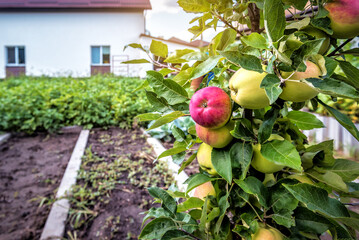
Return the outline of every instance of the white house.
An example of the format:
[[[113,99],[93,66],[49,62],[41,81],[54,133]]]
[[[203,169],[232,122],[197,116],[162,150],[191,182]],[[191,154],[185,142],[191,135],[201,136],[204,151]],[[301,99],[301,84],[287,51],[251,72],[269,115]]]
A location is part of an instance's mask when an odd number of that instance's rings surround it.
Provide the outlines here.
[[[113,72],[124,75],[138,75],[139,66],[119,64],[123,61],[142,57],[138,50],[128,49],[123,53],[123,48],[127,44],[141,41],[139,36],[145,32],[145,21],[144,10],[151,9],[150,0],[0,0],[0,78],[5,78],[6,76],[23,74],[37,76],[41,75],[54,76],[64,76],[85,77],[97,73]]]
[[[189,43],[176,38],[172,38],[167,40],[145,34],[145,11],[152,9],[149,0],[0,0],[0,79],[10,76],[23,74],[34,76],[62,76],[85,77],[95,74],[111,72],[117,75],[134,76],[144,77],[146,70],[153,69],[153,64],[120,64],[124,61],[147,57],[137,49],[128,48],[123,52],[124,46],[130,43],[141,43],[145,47],[149,48],[152,39],[160,40],[167,44],[170,52],[185,48],[196,49],[204,43],[199,40]]]

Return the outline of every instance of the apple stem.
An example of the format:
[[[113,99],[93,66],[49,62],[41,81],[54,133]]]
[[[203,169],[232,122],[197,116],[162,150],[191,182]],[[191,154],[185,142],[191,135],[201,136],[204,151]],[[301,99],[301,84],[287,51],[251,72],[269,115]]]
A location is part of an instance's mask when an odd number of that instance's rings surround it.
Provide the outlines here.
[[[326,56],[329,57],[334,56],[336,52],[337,52],[352,40],[354,38],[349,38],[351,39],[348,39],[338,47],[335,49],[329,54]]]

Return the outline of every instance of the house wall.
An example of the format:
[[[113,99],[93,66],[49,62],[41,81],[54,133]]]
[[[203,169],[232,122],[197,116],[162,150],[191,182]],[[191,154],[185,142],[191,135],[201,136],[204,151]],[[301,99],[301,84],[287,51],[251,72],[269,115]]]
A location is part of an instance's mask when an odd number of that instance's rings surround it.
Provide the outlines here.
[[[44,11],[40,12],[0,12],[0,78],[5,78],[5,46],[25,46],[26,74],[36,76],[42,75],[53,76],[66,76],[83,77],[90,76],[91,70],[91,46],[96,45],[109,45],[111,48],[111,55],[130,55],[129,59],[141,58],[141,53],[137,50],[128,48],[124,53],[123,49],[126,44],[139,42],[139,35],[144,32],[144,19],[143,12],[57,12],[59,11],[49,12]],[[117,69],[117,73],[123,75],[138,76],[141,70],[143,65],[129,65],[128,71],[126,66]],[[118,66],[119,62],[114,63]]]

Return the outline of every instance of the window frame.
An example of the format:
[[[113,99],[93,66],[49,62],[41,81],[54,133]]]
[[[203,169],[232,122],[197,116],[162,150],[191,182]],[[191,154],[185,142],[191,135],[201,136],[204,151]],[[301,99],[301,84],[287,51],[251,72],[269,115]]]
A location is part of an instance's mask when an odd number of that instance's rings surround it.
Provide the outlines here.
[[[111,46],[109,45],[91,45],[90,48],[91,57],[90,58],[91,66],[111,66]],[[92,48],[94,48],[95,47],[99,47],[100,51],[100,63],[93,63],[92,60]],[[109,49],[109,63],[103,63],[103,47],[108,47]]]
[[[23,45],[7,45],[9,46],[5,46],[5,62],[7,67],[25,67],[26,65],[26,47]],[[8,63],[8,48],[15,48],[15,63]],[[24,50],[24,63],[19,63],[19,48],[23,48]]]

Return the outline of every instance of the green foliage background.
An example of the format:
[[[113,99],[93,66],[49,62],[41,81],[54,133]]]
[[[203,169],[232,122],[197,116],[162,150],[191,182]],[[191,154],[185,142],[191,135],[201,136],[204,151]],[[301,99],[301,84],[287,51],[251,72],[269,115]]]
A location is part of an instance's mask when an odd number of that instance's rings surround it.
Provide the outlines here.
[[[130,127],[133,123],[133,118],[138,114],[147,112],[151,109],[144,92],[131,93],[142,81],[137,78],[129,78],[110,76],[96,76],[89,78],[80,79],[68,78],[52,78],[44,77],[38,78],[26,77],[4,80],[0,82],[0,131],[22,131],[30,133],[37,131],[55,131],[64,126],[80,125],[86,128],[99,127],[113,125],[124,127]]]

